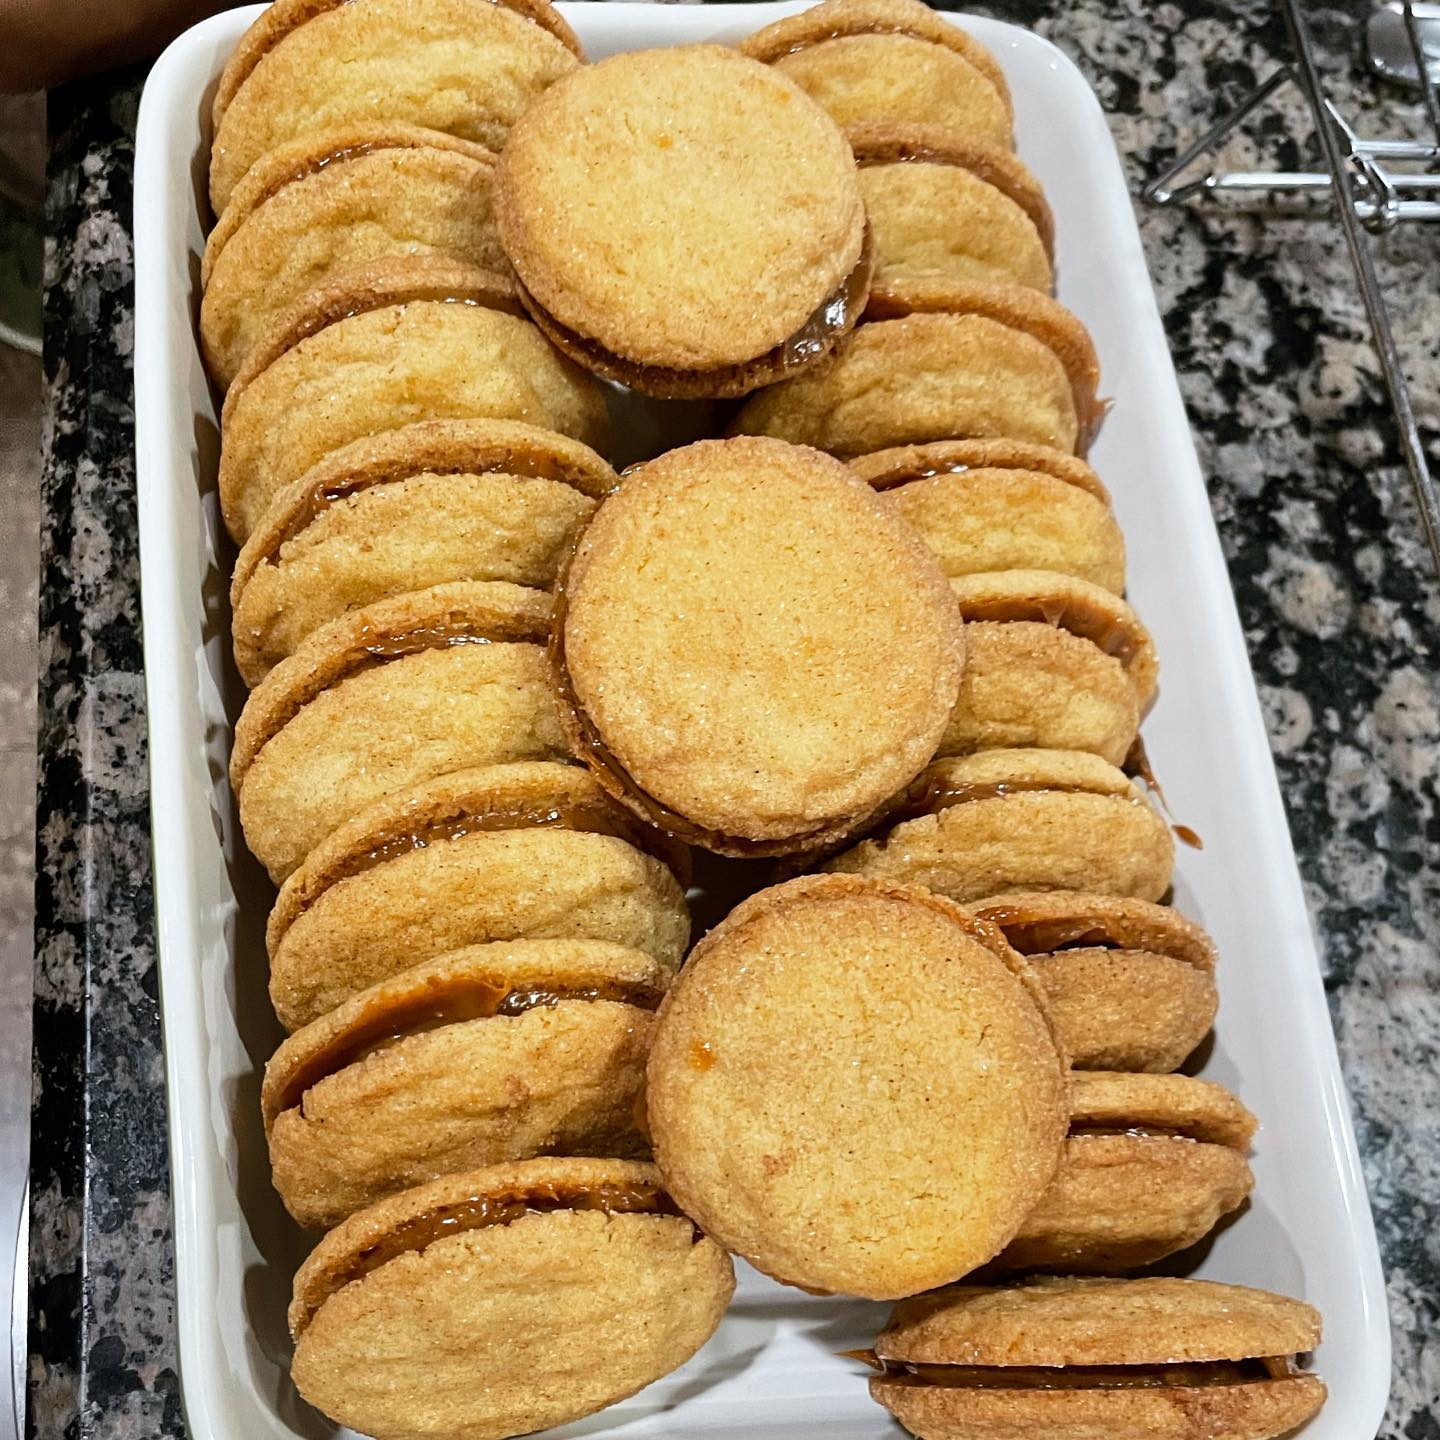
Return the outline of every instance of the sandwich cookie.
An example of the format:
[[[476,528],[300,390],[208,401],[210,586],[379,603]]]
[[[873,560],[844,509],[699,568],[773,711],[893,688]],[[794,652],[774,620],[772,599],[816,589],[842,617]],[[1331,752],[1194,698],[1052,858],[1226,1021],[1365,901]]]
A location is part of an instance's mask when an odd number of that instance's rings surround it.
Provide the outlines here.
[[[1201,1280],[1153,1277],[1134,1279],[1038,1278],[1008,1287],[959,1286],[900,1302],[875,1344],[870,1391],[911,1433],[925,1440],[998,1440],[1002,1437],[1042,1436],[1057,1440],[1273,1440],[1310,1420],[1326,1402],[1325,1383],[1295,1363],[1319,1344],[1322,1317],[1308,1304],[1256,1289]]]
[[[309,291],[356,266],[394,255],[429,254],[498,271],[505,269],[491,212],[492,153],[479,145],[434,131],[394,123],[343,126],[310,134],[268,153],[249,170],[210,236],[202,259],[200,333],[207,369],[222,390],[230,384],[248,354],[285,310]]]
[[[688,880],[687,852],[610,801],[586,771],[575,766],[538,762],[486,767],[450,774],[385,798],[342,826],[316,848],[281,889],[267,926],[271,999],[281,1023],[290,1031],[304,1026],[366,989],[447,952],[494,941],[569,939],[603,941],[643,952],[671,969],[678,967],[689,939],[689,917],[681,881]]]
[[[1151,637],[1128,604],[1117,595],[1081,579],[1046,571],[1015,570],[959,576],[951,581],[966,625],[967,660],[959,701],[939,751],[943,755],[995,748],[1035,747],[1091,752],[1117,766],[1123,763],[1135,740],[1140,719],[1153,701],[1157,688],[1158,662]]]
[[[956,604],[931,554],[899,517],[841,464],[817,452],[768,439],[701,442],[669,453],[632,471],[584,530],[563,583],[552,635],[552,658],[566,702],[562,708],[573,747],[605,788],[641,816],[689,842],[731,855],[763,855],[812,849],[848,831],[917,774],[934,752],[959,690],[962,650]]]
[[[997,145],[1011,146],[1013,120],[1010,93],[999,65],[983,45],[917,0],[830,0],[765,27],[740,45],[745,54],[771,64],[802,87],[843,125],[880,121],[942,124]]]
[[[974,905],[974,913],[1002,929],[1013,948],[1025,955],[1049,1002],[1051,1016],[1076,1069],[1166,1073],[1179,1068],[1209,1032],[1217,1011],[1215,944],[1206,932],[1171,908],[1120,897],[1061,891],[1000,895]]]
[[[1008,440],[955,440],[887,449],[852,459],[851,468],[890,500],[936,554],[945,573],[951,577],[1003,570],[1044,570],[1078,577],[1120,595],[1125,584],[1125,546],[1102,481],[1084,461],[1055,449]]]
[[[1040,184],[1012,151],[940,125],[874,122],[847,127],[846,133],[859,168],[861,188],[873,232],[876,259],[872,288],[882,294],[915,278],[1011,282],[1049,292],[1053,284],[1053,219]]]
[[[1156,1262],[1203,1239],[1223,1217],[1243,1204],[1254,1185],[1245,1154],[1258,1122],[1232,1094],[1219,1085],[1178,1074],[1152,1075],[1075,1071],[1071,1081],[1071,1124],[1060,1169],[1049,1190],[1023,1221],[1015,1238],[994,1263],[1003,1270],[1053,1270],[1068,1273],[1117,1273]]]
[[[255,685],[317,628],[355,608],[435,585],[467,580],[500,581],[541,589],[553,588],[561,559],[602,496],[618,482],[607,462],[579,441],[519,422],[494,420],[429,420],[358,440],[331,453],[277,494],[239,555],[232,579],[233,638],[237,666],[247,685]]]
[[[519,278],[522,297],[540,327],[572,360],[612,380],[662,398],[740,395],[817,361],[854,325],[865,306],[871,263],[863,202],[852,155],[836,125],[789,80],[723,46],[682,46],[622,54],[576,71],[546,93],[516,126],[499,164],[496,199],[500,238]]]
[[[1120,770],[1096,756],[1082,752],[1027,749],[988,751],[934,762],[883,818],[879,833],[832,858],[824,868],[922,886],[964,904],[1013,890],[1077,890],[1156,901],[1169,889],[1174,857],[1172,834],[1143,791]]]
[[[552,602],[545,593],[499,582],[463,582],[439,586],[357,609],[314,632],[252,692],[237,723],[229,773],[247,843],[278,885],[326,835],[380,798],[437,775],[485,764],[569,757],[548,679],[544,646]]]
[[[670,969],[645,953],[593,939],[496,942],[454,951],[380,982],[286,1039],[266,1068],[262,1099],[274,1183],[291,1214],[302,1226],[330,1228],[358,1209],[418,1183],[481,1166],[552,1153],[625,1157],[645,1153],[635,1116],[655,1014],[672,975]]]
[[[223,514],[231,536],[243,545],[275,495],[329,453],[353,441],[423,420],[491,418],[521,421],[567,435],[603,450],[609,428],[604,400],[595,382],[554,350],[521,311],[511,281],[497,274],[436,257],[410,256],[355,269],[310,292],[287,311],[251,351],[225,397],[218,483]]]
[[[753,895],[698,944],[662,1008],[647,1074],[648,1115],[656,1159],[676,1200],[711,1236],[777,1280],[816,1291],[892,1299],[952,1281],[996,1254],[1050,1182],[1065,1126],[1065,1064],[1024,964],[995,930],[943,899],[912,888],[845,877],[807,876]]]
[[[224,213],[243,177],[262,156],[305,135],[338,125],[374,121],[395,121],[441,131],[499,151],[512,124],[534,97],[583,58],[577,38],[547,0],[328,0],[277,0],[248,29],[220,75],[212,109],[214,137],[209,174],[210,200],[217,216]]]
[[[1096,400],[1099,366],[1090,337],[1078,318],[1049,296],[1019,285],[915,278],[892,287],[827,362],[749,398],[732,424],[735,432],[771,435],[847,457],[895,446],[964,438],[1017,440],[1083,454],[1103,409]]]
[[[334,1422],[382,1440],[502,1440],[569,1422],[613,1404],[683,1364],[711,1337],[734,1292],[733,1266],[725,1252],[676,1209],[654,1166],[630,1160],[537,1159],[478,1170],[419,1186],[362,1211],[325,1236],[296,1274],[288,1321],[296,1343],[291,1375],[301,1395]]]

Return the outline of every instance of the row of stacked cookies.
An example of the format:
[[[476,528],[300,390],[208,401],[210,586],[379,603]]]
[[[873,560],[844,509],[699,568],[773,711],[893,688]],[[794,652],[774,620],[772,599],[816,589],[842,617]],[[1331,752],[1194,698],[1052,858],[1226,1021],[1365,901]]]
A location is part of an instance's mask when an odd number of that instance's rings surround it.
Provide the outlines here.
[[[596,1409],[683,1360],[714,1326],[732,1283],[723,1253],[677,1214],[651,1169],[618,1161],[524,1161],[537,1152],[631,1154],[639,1065],[688,927],[673,879],[685,857],[666,832],[731,853],[809,852],[864,825],[913,781],[935,802],[967,785],[1083,798],[1075,778],[917,773],[939,746],[969,750],[1005,707],[964,697],[957,616],[933,560],[838,464],[774,439],[680,452],[625,488],[656,503],[669,533],[649,536],[612,500],[585,537],[552,627],[543,596],[566,544],[614,481],[599,457],[556,431],[603,446],[601,408],[586,369],[663,395],[730,394],[781,379],[735,418],[742,431],[821,423],[801,438],[845,454],[942,434],[1080,447],[1094,417],[1095,358],[1077,321],[1029,285],[1048,280],[1032,243],[1015,277],[925,279],[926,234],[910,245],[916,213],[966,226],[969,260],[1025,248],[1027,222],[1045,254],[1043,199],[1006,152],[1009,101],[994,61],[920,6],[842,2],[754,42],[844,121],[870,117],[866,91],[920,86],[918,104],[959,133],[870,137],[869,241],[850,156],[831,128],[726,52],[700,51],[609,65],[536,107],[501,164],[497,233],[488,228],[489,163],[473,141],[498,141],[520,106],[485,133],[469,110],[496,92],[495,55],[574,67],[531,33],[563,36],[550,15],[528,8],[500,39],[448,38],[477,6],[283,5],[242,46],[218,97],[217,176],[245,150],[229,114],[256,74],[262,148],[217,225],[201,331],[227,397],[221,498],[243,551],[235,587],[237,659],[259,685],[237,732],[235,776],[247,838],[284,888],[271,920],[272,994],[292,1036],[267,1073],[266,1104],[278,1185],[306,1223],[338,1226],[296,1279],[297,1381],[325,1411],[378,1434],[511,1434]],[[1047,1205],[1066,1108],[1053,1094],[1038,1150],[999,1237],[968,1235],[952,1191],[946,1269],[854,1292],[896,1294],[961,1275],[999,1249],[1006,1265],[1121,1264],[1110,1224],[1130,1213],[1120,1187],[1074,1186]],[[674,219],[714,164],[655,173],[654,150],[693,162],[740,106],[750,162],[705,216],[711,240],[791,177],[739,266],[767,276],[764,304],[716,303],[714,266],[698,266]],[[1102,1075],[1068,1102],[1080,1127],[1164,1126],[1176,1110],[1242,1170],[1248,1116],[1180,1084],[1137,1090]],[[384,54],[413,77],[373,128],[292,140],[294,70],[370,73]],[[1135,1264],[1207,1227],[1171,1192],[1155,1145],[1123,1177],[1159,1200],[1130,1224]],[[656,1147],[677,1198],[731,1249],[764,1259],[687,1174],[714,1139],[671,1124]],[[734,1074],[736,1055],[703,1038],[670,1048],[653,1089]],[[580,1341],[623,1297],[657,1339],[626,1354]],[[426,66],[438,34],[447,65],[485,81],[446,114]],[[1166,926],[1119,903],[1105,920],[1143,962]],[[1114,1039],[1114,1025],[1081,978],[1062,1029]],[[924,172],[975,181],[948,212],[902,188]],[[653,253],[597,245],[618,206]],[[557,715],[535,663],[548,627],[563,700]],[[1042,913],[999,904],[1016,935],[1054,935]],[[826,616],[825,635],[780,625],[787,600]],[[1204,937],[1182,936],[1169,957],[1203,978]],[[374,89],[355,115],[341,86],[324,120],[374,119]],[[1161,1021],[1150,1068],[1188,1046]],[[976,601],[1013,615],[1035,599],[1003,591]],[[753,1138],[756,1114],[733,1096],[720,1110]],[[486,1158],[521,1162],[404,1189]],[[777,293],[766,268],[779,256],[802,277]],[[757,1221],[761,1237],[784,1233],[775,1195]],[[257,268],[254,258],[295,253],[293,275]],[[477,1366],[498,1378],[479,1398],[463,1383]],[[1150,888],[1161,861],[1151,853],[1129,885]],[[1018,827],[991,807],[1002,854]],[[771,1272],[813,1282],[804,1258]],[[494,275],[499,246],[524,283]],[[510,1365],[494,1346],[531,1336]],[[902,1151],[933,1138],[899,1128]],[[1128,855],[1124,832],[1095,853]]]
[[[1214,949],[1206,934],[1165,905],[1174,857],[1168,828],[1117,766],[1131,758],[1150,780],[1137,726],[1156,694],[1157,662],[1149,635],[1124,600],[1124,544],[1100,479],[1082,460],[1095,407],[1093,352],[1079,327],[985,277],[988,315],[1047,342],[1073,384],[1076,442],[1008,375],[1008,395],[1025,399],[979,442],[931,439],[977,433],[948,368],[889,316],[961,314],[972,284],[921,221],[917,273],[877,277],[888,335],[862,325],[832,365],[747,404],[736,427],[832,448],[895,503],[936,552],[955,589],[966,623],[966,673],[951,726],[932,765],[872,837],[828,865],[839,873],[912,883],[966,904],[975,919],[996,925],[1038,984],[1071,1067],[1068,1132],[1056,1178],[986,1270],[1026,1269],[1086,1276],[1131,1273],[1199,1240],[1246,1199],[1254,1182],[1244,1156],[1257,1122],[1229,1092],[1175,1071],[1208,1031],[1215,1014]],[[1306,1305],[1258,1292],[1183,1280],[1031,1279],[994,1287],[951,1284],[901,1305],[865,1360],[877,1370],[870,1392],[923,1440],[964,1440],[984,1434],[1167,1434],[1278,1436],[1311,1417],[1324,1401],[1324,1385],[1294,1368],[1291,1352],[1314,1348],[1320,1320]],[[825,61],[803,48],[823,90],[838,86],[850,121],[885,133],[900,88],[867,77],[886,44],[873,38]],[[819,7],[756,36],[751,53],[789,58],[791,44],[833,34]],[[925,134],[894,137],[891,145],[923,173],[946,148]],[[1125,1367],[1085,1376],[1075,1365]],[[1048,210],[1043,213],[1046,256],[1052,258]],[[905,378],[882,379],[887,363]]]
[[[291,1317],[297,1383],[329,1413],[380,1435],[473,1433],[471,1358],[442,1378],[418,1358],[404,1364],[398,1405],[378,1355],[436,1344],[439,1326],[512,1336],[534,1321],[525,1275],[563,1272],[566,1247],[591,1276],[570,1310],[632,1308],[641,1330],[537,1411],[530,1379],[511,1390],[493,1365],[487,1404],[509,1433],[594,1408],[678,1365],[711,1333],[734,1285],[729,1258],[675,1213],[648,1165],[635,1111],[656,1010],[689,941],[685,849],[640,825],[570,761],[544,661],[553,586],[563,553],[617,476],[603,457],[609,427],[601,390],[527,319],[495,239],[491,194],[496,150],[529,100],[581,61],[578,42],[548,4],[281,2],[247,31],[217,90],[210,191],[217,216],[202,265],[201,339],[210,373],[224,393],[220,492],[224,521],[240,548],[231,588],[235,660],[251,695],[238,722],[230,772],[246,840],[281,890],[267,924],[271,997],[289,1036],[267,1066],[262,1100],[275,1186],[299,1223],[328,1230],[353,1215],[371,1242],[336,1266],[323,1245],[297,1280]],[[477,1297],[438,1285],[422,1331],[385,1307],[384,1261],[450,1234],[461,1214],[490,1226],[459,1241],[465,1261],[512,1280]],[[415,1215],[416,1184],[458,1174],[456,1196]],[[483,1205],[466,1177],[474,1166],[527,1160],[498,1173]],[[404,1223],[408,1241],[373,1244],[376,1226]]]

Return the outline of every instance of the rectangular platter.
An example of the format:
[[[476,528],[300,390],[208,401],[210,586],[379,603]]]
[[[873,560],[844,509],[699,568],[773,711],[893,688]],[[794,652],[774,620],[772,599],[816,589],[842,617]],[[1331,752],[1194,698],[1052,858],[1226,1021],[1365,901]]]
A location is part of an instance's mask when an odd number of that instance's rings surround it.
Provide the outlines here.
[[[1018,152],[1044,185],[1057,219],[1058,296],[1089,326],[1101,356],[1104,393],[1115,400],[1090,459],[1110,488],[1129,544],[1129,597],[1153,632],[1163,663],[1161,696],[1143,731],[1174,814],[1204,837],[1203,851],[1181,850],[1175,904],[1210,930],[1220,947],[1221,1016],[1202,1074],[1232,1087],[1263,1122],[1255,1146],[1256,1193],[1247,1211],[1218,1234],[1192,1273],[1272,1288],[1313,1302],[1325,1313],[1326,1337],[1314,1360],[1332,1396],[1304,1440],[1361,1440],[1377,1431],[1389,1386],[1389,1334],[1381,1269],[1305,904],[1238,618],[1118,157],[1096,97],[1072,62],[1045,40],[1003,22],[957,19],[999,57],[1014,93]],[[244,694],[228,658],[230,552],[215,497],[218,421],[195,338],[210,93],[225,58],[260,6],[222,13],[177,39],[153,69],[141,107],[135,180],[137,448],[156,903],[170,1119],[181,1374],[188,1425],[197,1440],[336,1435],[290,1388],[284,1315],[291,1275],[306,1245],[271,1191],[259,1114],[259,1073],[280,1035],[266,1003],[263,928],[271,891],[243,845],[225,773],[233,724]],[[604,1414],[550,1434],[567,1437],[787,1437],[791,1440],[877,1440],[898,1434],[840,1350],[870,1341],[886,1308],[783,1290],[743,1267],[735,1305],[714,1340],[685,1368]],[[803,4],[560,4],[593,59],[624,49],[738,38]]]

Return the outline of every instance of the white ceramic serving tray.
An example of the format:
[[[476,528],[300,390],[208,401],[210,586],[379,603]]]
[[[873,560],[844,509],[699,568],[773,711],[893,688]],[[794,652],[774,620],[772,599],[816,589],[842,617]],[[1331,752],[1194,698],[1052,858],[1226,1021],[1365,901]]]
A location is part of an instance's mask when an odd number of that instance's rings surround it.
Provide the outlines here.
[[[1304,1440],[1365,1440],[1376,1432],[1389,1386],[1389,1338],[1381,1269],[1306,909],[1237,615],[1118,158],[1098,102],[1077,69],[1045,40],[1003,23],[968,18],[961,22],[997,54],[1014,89],[1019,152],[1043,183],[1057,218],[1059,295],[1091,328],[1102,360],[1105,392],[1116,400],[1091,458],[1110,488],[1130,546],[1130,597],[1153,631],[1164,666],[1161,694],[1144,734],[1175,814],[1204,836],[1204,851],[1181,850],[1176,904],[1213,933],[1222,952],[1220,1018],[1203,1073],[1234,1088],[1263,1121],[1255,1147],[1256,1197],[1192,1266],[1195,1273],[1301,1295],[1324,1311],[1327,1337],[1315,1360],[1332,1398]],[[230,546],[223,541],[215,490],[217,416],[194,339],[212,81],[258,6],[224,13],[186,33],[160,59],[143,94],[136,169],[136,412],[156,904],[169,1095],[181,1370],[185,1408],[195,1440],[254,1440],[333,1433],[289,1386],[284,1315],[292,1271],[305,1247],[269,1187],[258,1100],[258,1073],[280,1035],[266,1003],[263,928],[271,891],[243,847],[225,774],[232,728],[243,694],[228,658]],[[863,1302],[811,1299],[744,1271],[734,1307],[715,1339],[685,1368],[625,1403],[555,1436],[874,1440],[899,1433],[868,1397],[860,1368],[835,1352],[870,1341],[886,1310]],[[592,58],[629,48],[739,37],[800,4],[685,6],[561,4]]]

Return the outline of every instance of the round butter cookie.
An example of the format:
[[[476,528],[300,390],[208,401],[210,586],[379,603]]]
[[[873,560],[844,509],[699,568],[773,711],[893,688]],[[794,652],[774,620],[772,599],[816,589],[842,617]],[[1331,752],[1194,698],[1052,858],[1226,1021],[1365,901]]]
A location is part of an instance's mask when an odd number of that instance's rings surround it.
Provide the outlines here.
[[[315,632],[252,692],[237,723],[229,773],[247,843],[278,885],[326,835],[383,796],[450,771],[510,761],[561,759],[569,755],[549,682],[543,645],[552,604],[545,593],[499,582],[463,582],[435,587],[355,610]]]
[[[1053,219],[1040,184],[1012,151],[941,126],[873,123],[848,127],[846,133],[859,167],[861,189],[872,228],[875,251],[874,285],[885,290],[915,278],[1013,282],[1049,293],[1053,285]]]
[[[333,832],[283,884],[267,925],[271,999],[282,1025],[295,1031],[377,983],[447,952],[492,941],[566,939],[603,941],[641,951],[672,969],[679,967],[691,929],[681,881],[688,880],[688,852],[608,799],[585,769],[536,761],[452,773],[384,798]]]
[[[1026,570],[964,575],[951,580],[966,624],[967,663],[958,703],[938,753],[946,756],[985,749],[1034,747],[1091,752],[1117,766],[1123,763],[1136,739],[1140,719],[1155,698],[1159,665],[1151,637],[1132,609],[1118,595],[1072,576]]]
[[[817,452],[769,439],[698,442],[632,470],[584,531],[565,578],[552,636],[552,655],[568,703],[563,709],[574,749],[606,788],[645,818],[689,841],[726,854],[755,855],[812,849],[850,829],[916,775],[933,754],[959,690],[962,651],[955,602],[931,554],[894,512],[839,463]]]
[[[935,761],[884,817],[874,838],[865,839],[827,862],[825,869],[920,885],[964,904],[1014,890],[1083,889],[1156,901],[1168,890],[1175,858],[1171,831],[1139,788],[1123,772],[1093,754],[1033,749],[990,751]]]
[[[1071,1079],[1071,1122],[1062,1163],[1051,1187],[1023,1221],[1016,1236],[994,1262],[998,1270],[1050,1270],[1065,1273],[1115,1273],[1150,1265],[1203,1239],[1223,1217],[1243,1204],[1255,1184],[1245,1154],[1256,1127],[1255,1117],[1223,1086],[1186,1076],[1075,1071]]]
[[[1102,481],[1083,460],[1051,448],[1004,440],[959,440],[893,448],[855,457],[850,467],[891,502],[937,555],[946,574],[951,577],[1007,570],[1046,570],[1079,578],[1120,595],[1125,585],[1125,545]]]
[[[212,107],[213,138],[208,189],[215,214],[222,215],[248,170],[267,153],[312,132],[348,123],[396,121],[448,133],[499,152],[512,123],[546,86],[575,67],[581,55],[578,39],[547,0],[275,0],[247,30],[221,73]]]
[[[685,1363],[713,1334],[734,1290],[733,1266],[724,1251],[677,1211],[653,1166],[631,1160],[537,1159],[476,1170],[419,1186],[362,1211],[325,1236],[296,1275],[289,1321],[296,1343],[291,1375],[301,1395],[331,1420],[381,1440],[501,1440],[569,1422],[613,1404]]]
[[[1163,1073],[1178,1069],[1209,1032],[1217,1011],[1215,945],[1206,932],[1172,908],[1129,898],[1059,891],[999,895],[973,905],[976,915],[1001,927],[1012,947],[1024,954],[1049,1001],[1052,1018],[1076,1069]]]
[[[522,297],[539,325],[570,358],[601,375],[651,395],[669,398],[739,395],[820,360],[856,322],[865,305],[871,262],[863,202],[851,152],[837,126],[790,81],[728,48],[710,45],[673,47],[621,54],[575,72],[547,92],[516,126],[499,164],[495,202],[501,240],[521,283]]]
[[[732,424],[734,432],[770,435],[846,457],[891,447],[949,439],[1007,439],[1083,454],[1102,409],[1094,396],[1099,372],[1093,345],[1081,321],[1049,296],[1019,285],[915,278],[873,296],[864,322],[820,365],[747,399]]]
[[[662,1008],[647,1075],[647,1106],[656,1159],[676,1200],[716,1240],[779,1280],[815,1291],[892,1298],[945,1284],[982,1264],[1004,1245],[1051,1179],[1065,1126],[1065,1064],[1023,964],[996,932],[949,902],[916,889],[850,877],[810,875],[761,892],[744,902],[698,944]]]
[[[241,677],[252,687],[317,628],[358,607],[436,585],[468,580],[505,582],[545,590],[553,588],[562,558],[599,500],[618,483],[614,471],[593,450],[560,434],[509,420],[433,420],[362,438],[331,453],[277,494],[237,559],[231,585],[234,652]]]
[[[505,269],[491,210],[492,153],[482,147],[438,132],[393,123],[347,126],[315,133],[274,150],[251,168],[208,240],[202,261],[200,331],[207,369],[222,389],[228,387],[250,352],[282,314],[302,296],[354,267],[399,254],[432,255],[497,271]]]
[[[274,1183],[294,1219],[311,1228],[330,1228],[358,1209],[419,1183],[480,1166],[550,1154],[634,1157],[649,1148],[636,1129],[636,1113],[656,1010],[672,977],[669,968],[642,952],[595,940],[504,941],[455,951],[381,981],[286,1039],[266,1067],[262,1099]]]
[[[772,64],[797,83],[842,124],[882,121],[942,124],[997,145],[1013,144],[1011,99],[1004,75],[991,53],[965,31],[947,21],[918,0],[827,0],[823,3],[770,24],[741,43],[746,55]]]
[[[958,1286],[900,1302],[876,1342],[871,1395],[915,1435],[928,1440],[994,1440],[1001,1435],[1042,1435],[1052,1440],[1211,1440],[1274,1440],[1312,1419],[1327,1399],[1324,1381],[1295,1364],[1321,1340],[1321,1316],[1308,1304],[1260,1290],[1200,1280],[1171,1278],[1099,1279],[1034,1278],[1009,1287]]]
[[[362,438],[425,420],[485,418],[515,420],[562,433],[603,451],[609,430],[604,399],[594,382],[555,350],[522,313],[511,281],[497,274],[434,257],[412,255],[350,270],[296,302],[253,349],[229,389],[223,406],[219,486],[222,514],[232,537],[243,545],[276,494],[331,452]]]

